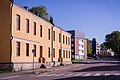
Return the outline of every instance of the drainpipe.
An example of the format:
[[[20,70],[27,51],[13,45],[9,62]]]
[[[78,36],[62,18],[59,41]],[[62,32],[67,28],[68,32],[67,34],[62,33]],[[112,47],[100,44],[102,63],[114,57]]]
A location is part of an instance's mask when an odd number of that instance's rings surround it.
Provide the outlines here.
[[[10,63],[11,63],[12,51],[12,38],[13,40],[12,31],[12,9],[14,2],[14,0],[8,0],[11,2],[10,9]]]
[[[52,47],[51,52],[52,52],[51,55],[51,61],[54,62],[53,59],[53,27],[54,29],[53,17],[50,17],[50,23],[52,24],[51,33],[51,49]]]

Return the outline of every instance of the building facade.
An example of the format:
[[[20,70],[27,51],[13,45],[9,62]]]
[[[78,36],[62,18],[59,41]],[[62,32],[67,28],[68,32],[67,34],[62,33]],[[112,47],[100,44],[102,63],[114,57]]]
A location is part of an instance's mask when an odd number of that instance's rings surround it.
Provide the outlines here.
[[[43,63],[47,68],[47,66],[60,65],[60,63],[66,64],[70,64],[71,62],[71,34],[56,26],[48,22],[33,14],[24,8],[19,6],[18,5],[13,3],[12,0],[1,0],[0,5],[0,13],[1,11],[0,18],[0,38],[1,36],[0,43],[0,63],[1,68],[12,68],[12,69],[17,71],[20,70],[32,69],[33,64],[32,64],[34,59],[34,68],[40,68]]]
[[[85,34],[77,30],[78,31],[72,30],[68,31],[66,31],[72,34],[71,41],[71,48],[72,60],[77,59],[87,59],[87,39],[85,39]]]

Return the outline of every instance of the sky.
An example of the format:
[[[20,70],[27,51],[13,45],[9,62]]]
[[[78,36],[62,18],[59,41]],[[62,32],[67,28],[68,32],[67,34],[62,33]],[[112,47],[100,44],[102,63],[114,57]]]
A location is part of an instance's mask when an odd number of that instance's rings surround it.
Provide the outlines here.
[[[100,43],[104,42],[105,40],[105,36],[106,34],[110,34],[112,31],[116,31],[116,30],[120,31],[120,0],[15,0],[15,3],[21,6],[28,6],[28,8],[30,8],[34,6],[44,6],[46,7],[49,14],[53,17],[55,25],[59,26],[60,27],[65,30],[78,30],[85,33],[86,37],[87,38],[91,40],[93,39],[91,38],[96,38],[97,42]]]

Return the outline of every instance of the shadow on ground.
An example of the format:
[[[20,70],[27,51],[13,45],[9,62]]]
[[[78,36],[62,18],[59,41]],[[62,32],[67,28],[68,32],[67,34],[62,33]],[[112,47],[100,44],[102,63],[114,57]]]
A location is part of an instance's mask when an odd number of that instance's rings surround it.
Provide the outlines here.
[[[79,70],[70,70],[73,72],[89,72],[93,71],[91,72],[96,71],[120,71],[120,65],[112,65],[108,66],[99,66],[91,67]]]
[[[120,76],[114,76],[110,75],[112,76],[99,76],[93,77],[95,76],[83,77],[78,77],[80,76],[72,77],[65,78],[57,79],[53,79],[56,80],[108,80],[106,79],[113,80],[120,80]]]

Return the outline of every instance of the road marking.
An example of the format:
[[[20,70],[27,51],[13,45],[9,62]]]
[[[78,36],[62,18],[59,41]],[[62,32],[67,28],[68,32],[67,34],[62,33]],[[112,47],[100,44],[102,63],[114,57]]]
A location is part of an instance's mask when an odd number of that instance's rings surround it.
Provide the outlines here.
[[[44,74],[36,76],[37,77],[47,76],[45,75],[47,74]]]
[[[81,76],[83,74],[78,73],[80,74],[73,75],[76,76]]]
[[[21,76],[12,76],[8,77],[0,78],[0,79],[4,79],[2,80],[6,79],[5,80],[7,79],[20,77]]]
[[[120,76],[120,73],[115,73],[114,75],[116,76]]]
[[[69,76],[74,75],[71,73],[69,74],[67,75]]]
[[[104,75],[104,76],[108,76],[111,75],[107,73],[105,74]]]
[[[97,73],[93,76],[100,76],[102,74],[99,73]]]
[[[51,75],[46,75],[49,76],[54,76],[56,74],[49,74]]]
[[[61,76],[65,74],[56,74],[58,75],[54,75],[57,76]]]
[[[90,73],[86,74],[82,76],[90,76],[92,74]]]

